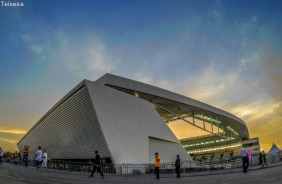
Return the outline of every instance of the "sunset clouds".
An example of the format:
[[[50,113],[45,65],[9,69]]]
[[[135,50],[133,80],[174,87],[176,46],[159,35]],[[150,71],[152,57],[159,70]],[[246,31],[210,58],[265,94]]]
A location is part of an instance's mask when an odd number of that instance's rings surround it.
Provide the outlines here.
[[[111,73],[157,86],[176,92],[230,112],[245,121],[248,126],[251,137],[259,137],[263,148],[268,150],[273,142],[282,147],[281,127],[282,117],[282,53],[282,19],[281,12],[282,4],[278,1],[207,1],[203,2],[182,0],[142,1],[70,1],[66,4],[62,1],[42,1],[30,0],[25,2],[25,7],[12,8],[2,7],[0,11],[0,56],[0,77],[0,146],[5,144],[10,149],[16,149],[16,142],[60,99],[77,84],[84,79],[95,80],[106,73]],[[181,122],[176,124],[183,128]]]

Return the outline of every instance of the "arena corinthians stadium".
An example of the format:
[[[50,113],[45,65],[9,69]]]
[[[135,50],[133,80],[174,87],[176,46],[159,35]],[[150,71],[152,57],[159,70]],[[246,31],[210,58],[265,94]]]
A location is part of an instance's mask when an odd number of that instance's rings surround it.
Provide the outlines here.
[[[30,146],[30,152],[29,157],[32,159],[39,145],[48,152],[49,159],[75,160],[80,159],[80,160],[93,158],[95,154],[95,150],[99,150],[100,156],[106,159],[109,163],[118,164],[138,164],[151,163],[154,159],[154,153],[159,152],[163,162],[170,162],[174,161],[176,155],[180,155],[182,160],[190,160],[209,156],[210,160],[217,153],[223,154],[231,152],[235,154],[238,153],[242,145],[242,141],[249,140],[249,135],[247,126],[241,119],[229,113],[217,108],[187,97],[150,85],[110,74],[106,74],[95,81],[84,80],[75,87],[50,109],[24,136],[18,143],[18,148],[22,154],[25,145]],[[179,137],[172,126],[178,122],[184,123],[188,133],[187,137]],[[191,135],[194,129],[201,130],[201,134]]]

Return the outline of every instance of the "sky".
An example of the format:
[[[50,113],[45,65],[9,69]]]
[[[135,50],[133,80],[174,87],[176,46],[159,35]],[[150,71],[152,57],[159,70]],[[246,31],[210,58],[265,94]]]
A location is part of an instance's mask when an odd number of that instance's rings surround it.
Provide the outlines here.
[[[59,100],[76,85],[84,79],[94,81],[106,73],[110,73],[154,85],[186,96],[222,109],[235,115],[243,120],[249,128],[250,137],[259,137],[262,148],[268,151],[274,141],[281,149],[282,147],[282,26],[282,1],[278,0],[126,0],[83,0],[79,1],[65,0],[48,0],[43,1],[33,0],[17,0],[24,3],[24,7],[12,7],[0,5],[0,146],[6,151],[18,150],[16,144],[31,127]]]

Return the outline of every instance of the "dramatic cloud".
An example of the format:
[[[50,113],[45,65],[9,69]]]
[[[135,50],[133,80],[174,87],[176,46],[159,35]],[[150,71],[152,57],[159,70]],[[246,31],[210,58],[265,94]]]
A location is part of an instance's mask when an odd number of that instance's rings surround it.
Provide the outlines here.
[[[18,140],[14,140],[8,139],[4,137],[0,137],[1,141],[9,143],[13,143],[14,144],[18,142]]]
[[[215,104],[224,104],[224,102],[232,99],[225,99],[224,96],[229,96],[229,92],[234,90],[233,87],[238,84],[245,85],[240,83],[239,83],[238,79],[240,79],[240,74],[241,74],[240,70],[225,71],[225,73],[221,73],[217,72],[215,67],[211,66],[203,67],[201,72],[200,70],[195,76],[188,75],[182,79],[173,81],[168,79],[158,80],[158,81],[153,79],[153,76],[149,77],[148,75],[139,77],[137,77],[137,81],[138,80],[152,84],[181,94],[207,103]]]
[[[249,52],[249,54],[239,60],[237,68],[231,68],[223,72],[219,72],[216,66],[212,65],[205,67],[194,76],[188,76],[178,81],[177,80],[173,81],[168,79],[156,80],[153,75],[137,75],[135,79],[173,91],[223,109],[232,113],[245,121],[249,127],[251,137],[260,137],[262,147],[267,150],[271,145],[272,141],[276,141],[279,142],[282,138],[280,132],[282,131],[282,127],[276,126],[282,121],[281,86],[282,71],[281,66],[281,58],[279,54],[268,54],[263,57],[261,56],[262,52]],[[174,122],[169,125],[176,133],[178,137],[182,138],[186,135],[192,135],[194,131],[189,127],[185,130],[186,125],[180,122]],[[275,135],[277,140],[270,139],[271,135]]]
[[[282,84],[282,59],[282,42],[279,49],[279,45],[278,48],[273,48],[269,47],[262,51],[261,55],[261,59],[262,61],[260,66],[261,68],[261,70],[266,76],[272,84],[276,90],[275,91],[271,91],[271,93],[275,93],[275,95],[279,95],[276,97],[281,98]]]
[[[84,77],[86,78],[90,76],[93,78],[93,74],[98,77],[98,76],[111,71],[115,69],[115,65],[112,61],[110,52],[106,48],[105,44],[97,38],[91,37],[83,38],[77,41],[73,39],[69,36],[61,32],[59,36],[60,37],[60,41],[57,48],[52,51],[55,57],[53,59],[65,65],[67,69],[71,71],[74,75],[78,75],[80,77]]]
[[[17,144],[19,140],[23,137],[23,131],[21,130],[9,130],[8,129],[9,133],[0,132],[0,148],[1,146],[4,150],[5,151],[13,151],[17,150]],[[5,129],[4,131],[6,132],[7,130]],[[21,134],[18,134],[19,133]]]
[[[78,6],[58,1],[58,5],[67,7],[63,9],[53,8],[45,9],[52,6],[50,2],[40,3],[34,2],[20,11],[16,9],[9,9],[0,12],[1,16],[0,23],[4,29],[0,29],[1,37],[0,52],[1,56],[0,115],[1,129],[10,133],[0,133],[5,142],[0,140],[1,145],[9,146],[7,140],[19,140],[23,134],[12,134],[20,130],[28,130],[60,99],[77,84],[84,79],[95,80],[106,73],[111,73],[143,82],[176,92],[230,112],[244,120],[248,125],[251,137],[259,136],[262,144],[266,150],[277,137],[278,145],[282,145],[281,130],[282,72],[281,3],[252,2],[236,3],[229,1],[214,0],[203,3],[191,1],[166,2],[166,6],[161,5],[159,1],[152,2],[149,7],[144,1],[130,3],[121,1],[121,6],[104,6],[100,3],[95,1],[90,3],[80,2]],[[179,132],[185,127],[189,133],[190,128],[180,123],[174,123],[180,127]],[[11,149],[16,149],[14,144]],[[19,137],[8,137],[12,135]]]

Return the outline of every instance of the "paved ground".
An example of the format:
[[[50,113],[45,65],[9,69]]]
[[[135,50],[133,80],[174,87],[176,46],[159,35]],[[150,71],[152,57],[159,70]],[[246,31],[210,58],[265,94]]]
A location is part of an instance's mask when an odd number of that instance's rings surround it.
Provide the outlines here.
[[[73,184],[86,183],[84,184],[93,183],[109,184],[116,183],[120,184],[127,183],[137,184],[146,183],[162,183],[179,184],[183,183],[204,184],[242,184],[240,183],[248,184],[282,184],[282,166],[278,166],[264,169],[259,169],[251,170],[247,173],[238,172],[225,174],[221,174],[201,176],[184,177],[180,178],[176,178],[172,175],[167,175],[159,180],[155,180],[153,175],[132,175],[128,176],[114,175],[106,175],[104,179],[100,179],[97,174],[94,178],[87,178],[88,174],[84,173],[78,173],[63,171],[57,171],[53,170],[45,171],[41,171],[37,172],[34,168],[24,168],[24,167],[7,164],[0,165],[0,184],[44,184],[56,183],[61,184]]]

